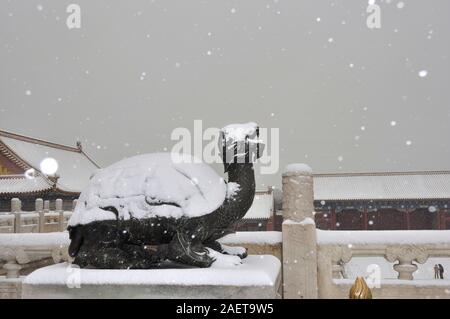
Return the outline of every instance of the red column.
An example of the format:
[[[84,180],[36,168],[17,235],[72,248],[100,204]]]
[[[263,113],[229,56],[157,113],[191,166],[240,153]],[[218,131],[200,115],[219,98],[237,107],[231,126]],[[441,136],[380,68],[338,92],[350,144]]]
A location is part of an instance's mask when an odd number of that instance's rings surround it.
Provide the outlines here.
[[[407,209],[405,213],[406,213],[406,229],[409,230],[411,229],[410,218],[410,211]]]
[[[363,230],[368,230],[368,214],[367,209],[365,206],[363,213]]]
[[[336,212],[334,208],[331,211],[331,229],[334,230],[336,229]]]
[[[273,231],[274,229],[274,215],[272,215],[268,220],[266,227],[266,231]]]
[[[442,211],[440,210],[439,209],[436,215],[437,219],[436,228],[440,230],[443,229],[442,224]]]

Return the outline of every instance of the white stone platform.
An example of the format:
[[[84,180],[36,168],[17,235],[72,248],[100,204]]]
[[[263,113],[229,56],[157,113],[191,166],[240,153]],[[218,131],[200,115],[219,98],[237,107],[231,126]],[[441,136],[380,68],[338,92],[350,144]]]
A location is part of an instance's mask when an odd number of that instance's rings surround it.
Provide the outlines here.
[[[62,263],[38,269],[26,277],[22,286],[22,298],[59,298],[63,299],[68,298],[165,298],[199,299],[212,298],[236,298],[261,299],[278,298],[278,291],[280,284],[281,263],[276,257],[269,255],[256,256],[251,254],[239,265],[227,266],[222,268],[168,269],[138,270],[107,270],[70,268],[68,263]]]

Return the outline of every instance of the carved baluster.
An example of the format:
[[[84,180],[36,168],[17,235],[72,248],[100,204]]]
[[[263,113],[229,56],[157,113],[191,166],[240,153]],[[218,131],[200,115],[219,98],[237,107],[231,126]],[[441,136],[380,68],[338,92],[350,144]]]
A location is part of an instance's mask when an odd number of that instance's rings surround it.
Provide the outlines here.
[[[333,279],[337,279],[344,278],[343,273],[344,275],[344,265],[350,261],[352,257],[352,254],[351,249],[347,248],[349,247],[340,246],[338,247],[337,247],[331,251],[332,273],[332,277]]]
[[[421,264],[425,263],[428,258],[428,255],[426,247],[424,247],[413,245],[399,245],[397,246],[390,246],[386,249],[386,253],[385,257],[389,262],[393,262],[398,261],[398,263],[393,266],[394,270],[398,272],[398,279],[407,280],[414,280],[413,273],[419,268],[414,262],[420,263]]]
[[[0,254],[6,261],[7,262],[3,265],[3,269],[5,269],[6,273],[6,278],[19,278],[22,266],[17,263],[15,251],[13,249],[5,247],[2,250],[0,246],[0,250],[1,250]]]
[[[15,216],[15,221],[14,232],[16,233],[20,233],[21,225],[21,203],[20,199],[16,198],[12,198],[14,199],[11,199],[11,211]]]
[[[45,200],[44,203],[44,209],[43,207],[44,213],[44,232],[48,232],[48,229],[45,229],[45,227],[47,223],[46,217],[50,211],[50,202],[49,200]]]
[[[55,205],[55,209],[56,211],[59,215],[59,231],[64,231],[65,227],[64,226],[64,218],[63,203],[62,199],[56,199]]]
[[[39,215],[39,233],[43,233],[44,231],[45,220],[44,209],[44,204],[43,199],[39,198],[35,200],[35,209],[36,211]]]

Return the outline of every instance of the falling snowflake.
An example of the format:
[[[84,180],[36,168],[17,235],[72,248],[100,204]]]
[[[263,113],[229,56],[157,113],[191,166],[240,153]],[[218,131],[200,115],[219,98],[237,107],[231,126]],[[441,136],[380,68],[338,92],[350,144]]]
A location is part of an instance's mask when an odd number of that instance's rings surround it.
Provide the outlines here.
[[[408,140],[404,143],[408,146],[412,145],[412,141],[410,140]]]
[[[434,206],[429,206],[428,211],[432,213],[436,212],[437,210],[438,209]]]
[[[428,75],[428,71],[426,70],[422,70],[418,72],[419,76],[419,77],[423,78],[427,76]]]
[[[46,175],[52,175],[56,173],[58,169],[58,163],[54,158],[50,158],[50,157],[42,160],[40,164],[40,171]]]
[[[405,3],[401,1],[397,3],[397,8],[400,9],[404,8],[405,4]]]
[[[339,162],[342,162],[344,158],[342,157],[344,156],[338,156],[338,158],[337,158]]]
[[[30,90],[26,90],[25,93],[28,97],[29,96],[31,95],[31,91]]]
[[[391,121],[390,124],[392,126],[396,126],[397,122],[395,121]]]
[[[236,9],[234,8],[233,7],[230,11],[232,14],[236,13]]]

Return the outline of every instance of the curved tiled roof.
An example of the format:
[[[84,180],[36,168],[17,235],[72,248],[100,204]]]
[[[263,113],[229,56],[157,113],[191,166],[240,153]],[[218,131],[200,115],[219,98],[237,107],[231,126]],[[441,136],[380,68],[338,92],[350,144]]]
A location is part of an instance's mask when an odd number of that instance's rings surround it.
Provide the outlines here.
[[[9,190],[15,189],[18,193],[36,191],[40,186],[44,190],[49,188],[45,184],[53,186],[62,192],[75,193],[79,193],[84,188],[93,172],[100,167],[82,150],[80,143],[75,147],[63,145],[0,130],[0,152],[19,167],[25,170],[32,168],[38,173],[36,178],[32,179],[14,177],[9,175],[3,176],[0,185],[0,193],[6,192],[7,186]],[[46,176],[39,171],[41,161],[48,157],[54,158],[58,162],[57,181],[54,186],[54,179],[50,176]]]
[[[53,184],[46,178],[39,175],[33,178],[27,178],[23,175],[4,175],[0,177],[0,194],[17,194],[34,193],[41,192],[49,190],[53,188]]]
[[[314,174],[314,196],[315,200],[380,200],[435,199],[450,199],[450,171],[423,171],[421,172],[402,172],[380,173],[359,173],[337,174]]]

